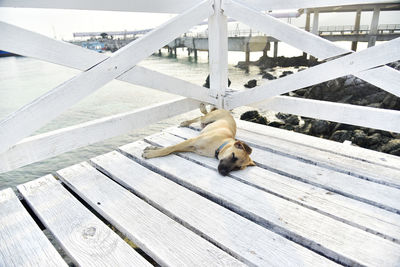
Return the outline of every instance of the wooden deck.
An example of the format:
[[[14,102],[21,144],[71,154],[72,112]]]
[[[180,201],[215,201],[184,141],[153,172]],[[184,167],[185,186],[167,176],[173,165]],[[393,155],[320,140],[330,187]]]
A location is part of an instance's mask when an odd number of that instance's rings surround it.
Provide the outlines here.
[[[238,121],[238,138],[253,146],[252,158],[258,166],[235,172],[224,178],[216,172],[217,160],[187,153],[146,160],[141,157],[142,149],[150,144],[164,146],[176,143],[197,134],[196,129],[182,128],[171,128],[140,141],[125,145],[114,151],[94,158],[87,162],[75,165],[17,187],[23,198],[22,203],[11,189],[0,191],[0,266],[62,266],[66,264],[59,253],[42,232],[37,222],[50,231],[55,241],[77,266],[145,266],[155,264],[173,266],[332,266],[337,265],[400,266],[400,158],[347,145],[242,121]],[[134,249],[115,232],[114,227],[141,249]]]

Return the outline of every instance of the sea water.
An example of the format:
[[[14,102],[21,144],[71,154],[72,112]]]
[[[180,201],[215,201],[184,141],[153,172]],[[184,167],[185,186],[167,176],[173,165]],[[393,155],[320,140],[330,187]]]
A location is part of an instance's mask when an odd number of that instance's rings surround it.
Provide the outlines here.
[[[0,120],[4,119],[7,115],[17,110],[58,85],[78,74],[77,70],[25,57],[6,57],[0,59]],[[95,119],[137,109],[176,98],[178,96],[120,81],[113,80],[95,92],[67,110],[33,134],[38,134],[74,125]],[[45,160],[0,175],[0,190],[9,187],[14,187],[19,184],[26,182],[69,166],[89,159],[96,156],[113,150],[122,145],[142,138],[160,131],[167,127],[176,125],[181,121],[200,115],[200,111],[193,111],[153,124],[141,129],[135,130],[126,135],[113,138]],[[186,50],[178,49],[178,57],[169,57],[164,49],[161,57],[154,55],[140,62],[141,66],[167,74],[193,83],[202,86],[209,72],[207,52],[199,52],[199,57],[196,62],[193,57],[188,57]],[[243,86],[249,79],[256,79],[260,84],[268,81],[261,78],[259,67],[250,66],[249,72],[235,67],[238,61],[244,61],[245,55],[241,52],[229,52],[229,78],[232,82],[231,87],[240,90],[246,90]],[[263,53],[253,52],[250,60],[257,60]],[[233,111],[235,116],[239,116],[247,108],[240,108]],[[277,69],[274,74],[278,76],[283,71],[288,69]],[[298,54],[293,51],[293,56]]]

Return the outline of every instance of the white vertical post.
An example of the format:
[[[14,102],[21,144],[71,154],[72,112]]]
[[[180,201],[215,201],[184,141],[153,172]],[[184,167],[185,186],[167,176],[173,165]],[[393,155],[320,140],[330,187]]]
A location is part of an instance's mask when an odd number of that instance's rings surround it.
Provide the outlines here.
[[[214,14],[208,18],[209,38],[209,61],[210,83],[210,88],[209,93],[210,97],[217,99],[217,108],[224,108],[224,101],[225,93],[228,83],[228,48],[227,25],[227,17],[223,13],[221,6],[223,0],[214,0]]]
[[[316,35],[319,35],[319,30],[318,32],[319,24],[319,11],[314,11],[313,22],[313,24],[312,33]]]
[[[368,47],[374,46],[376,41],[378,30],[378,24],[379,20],[380,8],[375,6],[372,19],[369,33],[370,37],[369,38]]]

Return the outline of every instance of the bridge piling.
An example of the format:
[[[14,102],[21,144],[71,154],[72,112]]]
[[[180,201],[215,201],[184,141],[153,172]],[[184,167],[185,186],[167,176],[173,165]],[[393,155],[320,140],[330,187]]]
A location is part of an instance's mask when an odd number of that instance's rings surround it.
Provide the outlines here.
[[[360,28],[361,13],[361,9],[358,9],[356,13],[355,23],[354,30],[354,34],[359,34]],[[352,43],[351,50],[355,51],[357,50],[357,46],[358,42],[357,41],[353,41]]]
[[[377,38],[378,29],[378,25],[379,19],[380,9],[379,7],[375,7],[374,10],[369,33],[370,35],[368,43],[368,47],[374,46]]]

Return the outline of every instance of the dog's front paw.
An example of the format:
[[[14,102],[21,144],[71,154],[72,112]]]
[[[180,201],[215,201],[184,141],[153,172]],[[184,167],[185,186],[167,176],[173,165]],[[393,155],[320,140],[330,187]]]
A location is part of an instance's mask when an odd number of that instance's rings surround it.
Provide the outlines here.
[[[160,147],[150,146],[147,147],[143,150],[142,157],[146,159],[152,158],[157,156],[156,153],[156,151],[160,149]]]
[[[180,123],[180,127],[188,127],[190,125],[190,121],[185,121]]]

